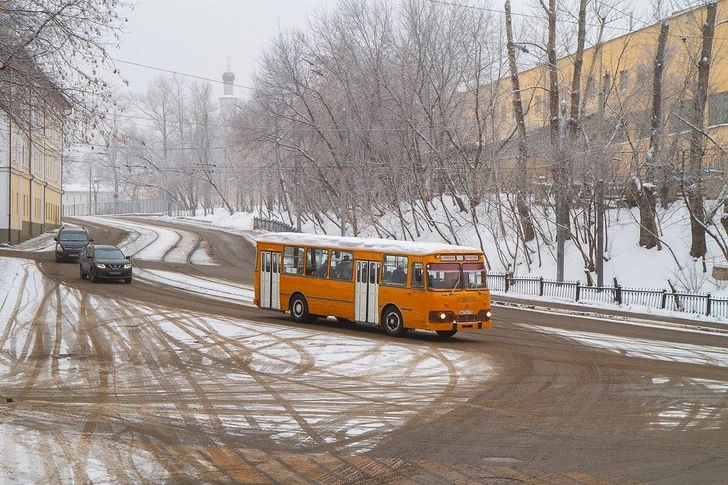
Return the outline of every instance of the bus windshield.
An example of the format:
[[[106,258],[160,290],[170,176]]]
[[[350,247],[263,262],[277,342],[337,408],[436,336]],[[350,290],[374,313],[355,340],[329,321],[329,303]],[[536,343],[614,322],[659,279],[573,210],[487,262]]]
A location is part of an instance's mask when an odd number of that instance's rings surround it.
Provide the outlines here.
[[[432,263],[427,265],[427,282],[429,290],[480,289],[486,289],[485,268],[484,263],[481,262],[475,263],[455,263]]]
[[[457,288],[461,288],[461,268],[459,263],[453,262],[455,263],[431,263],[427,265],[427,286],[429,290],[451,290]]]
[[[486,289],[485,267],[484,263],[480,262],[478,263],[463,263],[462,267],[465,285],[465,288],[470,289]]]

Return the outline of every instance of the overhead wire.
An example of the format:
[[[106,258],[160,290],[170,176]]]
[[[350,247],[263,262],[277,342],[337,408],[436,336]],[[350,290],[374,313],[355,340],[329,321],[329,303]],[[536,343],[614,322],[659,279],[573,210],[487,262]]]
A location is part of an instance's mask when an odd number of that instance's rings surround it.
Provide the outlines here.
[[[135,62],[114,58],[110,58],[115,62],[158,71],[181,76],[215,83],[224,84],[225,82],[223,81],[206,77],[190,74],[168,69]],[[253,90],[253,88],[249,86],[232,83],[232,86],[244,89]]]

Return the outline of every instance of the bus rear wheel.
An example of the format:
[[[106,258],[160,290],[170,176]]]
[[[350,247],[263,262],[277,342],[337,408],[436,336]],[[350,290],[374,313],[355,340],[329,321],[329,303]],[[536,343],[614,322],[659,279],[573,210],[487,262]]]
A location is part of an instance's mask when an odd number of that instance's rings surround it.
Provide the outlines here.
[[[386,334],[392,336],[398,337],[403,335],[405,332],[404,322],[400,311],[395,307],[391,306],[386,308],[383,315],[383,327]]]
[[[310,322],[314,319],[309,313],[308,306],[307,302],[304,296],[300,294],[296,294],[291,297],[289,306],[292,319],[297,322],[302,323]]]
[[[450,330],[446,331],[436,331],[437,334],[441,337],[448,338],[454,336],[457,332],[457,330]]]

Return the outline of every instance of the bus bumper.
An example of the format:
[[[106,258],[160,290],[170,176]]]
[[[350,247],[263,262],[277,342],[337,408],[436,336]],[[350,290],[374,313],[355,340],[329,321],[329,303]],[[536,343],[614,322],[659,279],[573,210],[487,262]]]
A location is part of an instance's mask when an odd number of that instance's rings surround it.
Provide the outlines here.
[[[452,321],[450,322],[439,322],[437,323],[427,322],[425,329],[435,331],[466,330],[474,330],[487,329],[491,328],[492,324],[490,320],[485,321],[463,322]]]

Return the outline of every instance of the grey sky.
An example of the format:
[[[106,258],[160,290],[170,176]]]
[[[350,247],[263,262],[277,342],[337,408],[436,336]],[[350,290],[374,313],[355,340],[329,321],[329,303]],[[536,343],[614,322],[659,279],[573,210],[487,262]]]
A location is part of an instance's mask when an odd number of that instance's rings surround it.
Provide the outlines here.
[[[331,0],[133,0],[136,5],[133,11],[125,11],[129,21],[119,50],[112,50],[111,55],[114,59],[221,81],[222,72],[226,71],[229,57],[230,68],[236,75],[235,85],[249,85],[251,72],[257,58],[279,29],[305,25],[305,19],[316,10],[335,3]],[[139,67],[118,61],[117,66],[130,83],[129,89],[135,92],[143,92],[151,79],[166,74],[162,71]],[[244,90],[236,86],[235,95],[244,96]]]
[[[111,56],[120,61],[117,66],[130,84],[128,89],[134,92],[144,92],[152,78],[168,74],[163,71],[173,71],[218,81],[229,64],[236,77],[235,95],[244,97],[246,89],[237,86],[250,85],[250,76],[257,58],[279,29],[287,29],[294,26],[304,27],[307,18],[317,10],[336,7],[336,0],[126,0],[135,3],[135,9],[125,11],[129,21],[119,50],[111,50]],[[531,12],[538,3],[534,0],[512,0],[514,14]],[[491,2],[491,8],[499,11],[503,9],[503,1]],[[634,0],[633,5],[643,4],[648,0]],[[150,66],[159,70],[135,66],[128,63]]]

